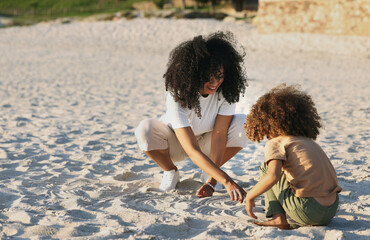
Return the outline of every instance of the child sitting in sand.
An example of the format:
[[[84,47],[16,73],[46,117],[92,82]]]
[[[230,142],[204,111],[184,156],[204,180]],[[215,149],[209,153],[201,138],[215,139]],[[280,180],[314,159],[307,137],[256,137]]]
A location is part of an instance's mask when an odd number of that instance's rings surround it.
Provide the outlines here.
[[[319,133],[321,119],[310,96],[294,87],[282,84],[261,97],[252,108],[245,124],[246,133],[249,140],[260,142],[266,136],[268,140],[265,147],[265,155],[266,161],[260,168],[260,180],[246,195],[246,209],[249,216],[257,219],[253,212],[256,197],[265,193],[265,205],[266,217],[272,217],[272,219],[264,222],[254,222],[258,225],[265,226],[274,226],[285,229],[291,228],[286,219],[286,214],[299,224],[308,225],[327,225],[337,212],[339,198],[337,193],[341,191],[334,168],[327,156],[319,145],[314,141]]]

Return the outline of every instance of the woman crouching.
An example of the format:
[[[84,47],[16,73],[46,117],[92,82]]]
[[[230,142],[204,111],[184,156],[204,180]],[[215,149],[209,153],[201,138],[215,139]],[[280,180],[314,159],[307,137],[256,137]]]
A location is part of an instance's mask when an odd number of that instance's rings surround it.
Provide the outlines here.
[[[217,181],[225,186],[232,200],[244,201],[245,191],[226,174],[220,167],[246,146],[246,138],[243,126],[246,116],[241,114],[235,114],[235,108],[240,96],[244,92],[247,85],[245,72],[243,70],[244,53],[239,53],[236,49],[233,34],[218,32],[205,37],[197,36],[192,40],[184,42],[177,46],[170,54],[167,71],[164,75],[166,89],[169,93],[166,102],[166,114],[159,119],[148,119],[141,121],[135,132],[140,149],[158,164],[164,171],[163,177],[159,189],[163,191],[174,189],[179,181],[179,172],[175,163],[188,157],[199,167],[210,176],[197,193],[198,197],[212,196]]]

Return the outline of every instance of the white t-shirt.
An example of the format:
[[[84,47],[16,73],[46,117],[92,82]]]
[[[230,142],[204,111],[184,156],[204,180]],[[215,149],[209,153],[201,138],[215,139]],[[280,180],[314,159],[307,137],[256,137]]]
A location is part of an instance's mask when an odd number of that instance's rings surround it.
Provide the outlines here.
[[[201,118],[199,118],[193,109],[184,108],[180,106],[179,102],[175,102],[171,94],[167,94],[166,105],[167,109],[165,115],[161,119],[173,129],[181,128],[190,126],[194,133],[196,137],[204,133],[212,131],[214,127],[217,115],[225,115],[227,116],[235,114],[236,103],[229,104],[223,96],[221,92],[215,93],[206,97],[200,96],[199,99],[201,110]]]

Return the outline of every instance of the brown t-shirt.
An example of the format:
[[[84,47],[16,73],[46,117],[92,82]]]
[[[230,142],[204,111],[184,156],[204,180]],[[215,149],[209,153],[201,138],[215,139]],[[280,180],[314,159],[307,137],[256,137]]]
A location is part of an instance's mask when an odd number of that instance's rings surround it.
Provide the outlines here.
[[[309,138],[292,136],[281,136],[267,141],[265,148],[265,152],[266,162],[274,159],[283,161],[282,169],[291,187],[292,191],[296,197],[325,197],[335,192],[339,192],[343,189],[338,184],[337,176],[334,168],[327,156],[322,149],[316,142]]]

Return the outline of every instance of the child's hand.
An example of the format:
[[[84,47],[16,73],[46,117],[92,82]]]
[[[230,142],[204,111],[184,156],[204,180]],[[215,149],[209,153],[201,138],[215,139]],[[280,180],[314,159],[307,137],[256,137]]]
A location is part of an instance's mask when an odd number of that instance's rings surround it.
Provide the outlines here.
[[[255,199],[251,199],[247,197],[249,196],[247,194],[246,201],[246,207],[245,207],[247,212],[249,216],[255,219],[256,219],[258,218],[254,215],[253,211],[253,207],[255,207]]]

